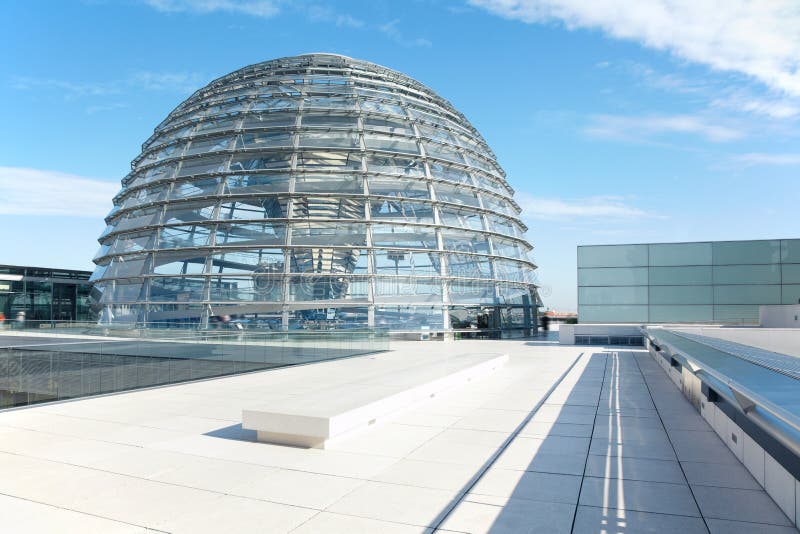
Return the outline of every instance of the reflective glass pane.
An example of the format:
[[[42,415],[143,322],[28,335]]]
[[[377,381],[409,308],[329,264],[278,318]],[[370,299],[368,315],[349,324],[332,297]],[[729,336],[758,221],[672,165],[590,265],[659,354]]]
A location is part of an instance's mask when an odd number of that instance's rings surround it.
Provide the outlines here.
[[[155,277],[150,279],[150,300],[160,302],[177,302],[200,301],[204,300],[204,293],[205,279],[201,277]]]
[[[217,193],[219,185],[223,179],[219,177],[205,178],[179,182],[174,184],[169,196],[169,200],[187,198],[195,196],[202,196],[213,195]]]
[[[712,286],[651,286],[649,289],[649,304],[713,304],[713,291]]]
[[[371,195],[426,199],[430,198],[428,184],[424,181],[392,177],[372,176],[369,179],[369,191]]]
[[[434,220],[433,213],[433,205],[429,203],[408,201],[391,199],[373,199],[371,202],[371,216],[373,220],[399,220],[403,221],[433,224]]]
[[[297,247],[290,250],[290,266],[291,272],[298,273],[341,274],[368,274],[368,255],[364,249],[319,247],[315,248],[301,248]]]
[[[172,274],[176,275],[191,274],[202,274],[205,268],[206,258],[198,255],[198,251],[187,251],[183,252],[158,252],[154,255],[153,264],[153,272],[156,274]]]
[[[289,282],[289,300],[294,301],[348,300],[365,300],[369,293],[369,283],[367,278],[359,277],[309,275],[307,276],[293,276]]]
[[[614,304],[627,305],[633,304],[644,305],[648,303],[648,286],[618,286],[616,287],[578,287],[578,301],[580,305],[610,305]]]
[[[236,148],[245,150],[250,149],[262,149],[278,147],[293,147],[293,134],[286,132],[256,132],[254,133],[245,133],[237,136],[237,141]]]
[[[186,226],[165,227],[160,230],[158,247],[161,249],[172,248],[197,247],[208,245],[211,231],[210,227],[204,226],[188,225]]]
[[[283,197],[272,196],[263,198],[253,197],[239,201],[223,202],[220,207],[218,219],[278,219],[287,218],[287,213],[288,197]]]
[[[245,175],[229,176],[225,178],[226,182],[224,188],[224,193],[233,195],[250,194],[284,192],[289,192],[289,175],[280,174],[278,175]]]
[[[676,266],[674,267],[650,267],[649,272],[649,283],[652,285],[707,285],[712,283],[712,266],[690,266],[682,267]]]
[[[578,267],[625,267],[648,266],[648,245],[611,245],[609,246],[578,246]]]
[[[800,284],[800,264],[784,264],[781,266],[782,274],[782,284]]]
[[[452,280],[448,282],[450,302],[457,303],[486,304],[494,304],[497,300],[495,293],[495,287],[494,283],[459,281]]]
[[[794,263],[800,263],[800,239],[795,239],[791,240],[783,240],[781,243],[781,258],[783,262]]]
[[[676,243],[672,244],[653,244],[649,245],[649,261],[651,266],[687,266],[710,265],[712,260],[712,250],[711,243]]]
[[[781,301],[781,285],[718,285],[714,287],[714,304],[779,304]]]
[[[784,284],[782,287],[782,304],[800,304],[800,284]]]
[[[715,242],[713,242],[713,261],[714,265],[744,264],[767,264],[780,262],[781,248],[781,243],[777,240],[766,240],[762,241]]]
[[[363,193],[363,181],[362,176],[341,174],[332,175],[328,174],[301,174],[296,177],[295,188],[295,192],[320,192]]]
[[[578,269],[578,286],[613,286],[636,285],[647,285],[648,281],[648,269],[645,267],[637,268],[584,268]]]
[[[416,140],[412,138],[408,138],[400,136],[390,136],[371,133],[365,133],[364,138],[365,144],[368,149],[372,149],[407,154],[419,154],[419,149]]]
[[[357,128],[357,119],[356,115],[321,113],[305,113],[302,119],[302,126],[307,127],[349,128]]]
[[[284,254],[281,248],[261,248],[257,249],[233,250],[214,253],[212,257],[211,273],[218,274],[239,274],[244,273],[279,274],[284,272]]]
[[[478,197],[476,192],[472,190],[435,182],[434,187],[436,194],[436,198],[440,201],[469,206],[478,207],[479,205]]]
[[[312,225],[300,223],[292,224],[292,245],[303,246],[364,246],[366,242],[366,225],[359,223],[345,223],[332,222],[328,223],[316,223]]]
[[[492,278],[492,267],[491,260],[487,257],[465,254],[447,254],[448,275],[452,277],[475,278],[481,278],[488,279]]]
[[[759,318],[759,307],[756,305],[714,305],[714,322],[729,323],[758,324]]]
[[[230,224],[220,224],[217,229],[215,244],[219,246],[231,245],[244,246],[275,245],[279,245],[284,243],[286,238],[286,225],[282,223],[263,222],[261,223],[254,222],[254,223]]]
[[[416,306],[412,307],[394,306],[376,306],[375,313],[375,326],[379,328],[391,328],[397,330],[416,330],[426,327],[433,330],[443,328],[443,317],[441,307],[424,307]]]
[[[639,323],[648,321],[648,307],[644,305],[615,305],[609,306],[581,305],[579,308],[579,323]]]
[[[697,323],[709,323],[713,321],[713,306],[709,305],[651,305],[649,308],[649,321],[654,322]]]
[[[368,171],[373,172],[404,175],[407,176],[424,176],[425,172],[423,163],[419,159],[372,154],[367,156],[367,167]]]
[[[487,237],[483,234],[475,232],[461,232],[447,229],[449,230],[442,230],[444,249],[459,252],[489,254],[489,245]]]
[[[442,288],[441,281],[437,279],[420,278],[386,277],[376,277],[375,282],[375,296],[376,302],[442,302]]]
[[[436,236],[434,230],[429,228],[410,226],[390,225],[388,224],[384,225],[376,224],[372,226],[372,241],[374,246],[383,247],[413,248],[434,249],[438,248]]]
[[[315,131],[309,130],[300,133],[299,144],[300,147],[322,147],[345,148],[357,148],[360,146],[359,141],[359,135],[356,133],[347,133],[339,131]]]
[[[452,226],[466,229],[483,230],[483,219],[480,212],[473,211],[466,209],[461,209],[450,206],[442,206],[439,208],[441,224],[448,226]]]
[[[357,170],[361,170],[361,157],[360,153],[354,152],[343,152],[339,153],[333,152],[303,152],[298,155],[298,168],[327,168]]]
[[[715,284],[779,284],[781,281],[781,272],[780,265],[775,264],[771,265],[735,265],[713,266],[713,279]]]

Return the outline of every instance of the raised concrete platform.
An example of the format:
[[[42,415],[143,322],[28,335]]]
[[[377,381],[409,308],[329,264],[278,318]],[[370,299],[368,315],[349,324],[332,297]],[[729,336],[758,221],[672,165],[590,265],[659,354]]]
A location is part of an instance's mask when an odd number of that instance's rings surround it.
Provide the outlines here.
[[[259,441],[292,446],[324,448],[335,440],[389,419],[403,411],[415,407],[439,394],[491,373],[508,360],[508,354],[478,354],[432,357],[428,355],[420,362],[409,362],[407,357],[395,358],[362,358],[331,368],[332,374],[326,377],[326,382],[319,390],[299,398],[294,396],[273,400],[263,406],[245,409],[242,415],[243,429],[256,430]]]

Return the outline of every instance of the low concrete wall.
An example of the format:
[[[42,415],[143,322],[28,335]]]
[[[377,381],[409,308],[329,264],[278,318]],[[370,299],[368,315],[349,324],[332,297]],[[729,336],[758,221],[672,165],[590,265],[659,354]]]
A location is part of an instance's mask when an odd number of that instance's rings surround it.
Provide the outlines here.
[[[561,324],[559,328],[559,338],[560,344],[571,345],[575,345],[575,335],[616,336],[634,336],[641,335],[639,328],[640,324]]]
[[[760,326],[766,328],[800,328],[800,304],[794,305],[772,305],[759,307],[760,316],[759,321]]]

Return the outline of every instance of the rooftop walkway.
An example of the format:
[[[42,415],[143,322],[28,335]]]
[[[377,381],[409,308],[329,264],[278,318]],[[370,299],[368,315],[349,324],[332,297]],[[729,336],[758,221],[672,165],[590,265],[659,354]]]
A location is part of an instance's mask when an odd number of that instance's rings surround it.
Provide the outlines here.
[[[0,412],[0,519],[3,530],[33,532],[230,532],[247,531],[309,533],[536,532],[681,532],[685,534],[708,532],[796,532],[791,523],[645,351],[618,351],[594,347],[569,347],[529,341],[464,341],[456,343],[393,343],[394,354],[509,353],[509,361],[491,375],[418,406],[392,420],[321,450],[288,447],[256,442],[254,432],[240,428],[242,409],[283,387],[302,388],[304,372],[315,378],[343,362],[330,362]]]

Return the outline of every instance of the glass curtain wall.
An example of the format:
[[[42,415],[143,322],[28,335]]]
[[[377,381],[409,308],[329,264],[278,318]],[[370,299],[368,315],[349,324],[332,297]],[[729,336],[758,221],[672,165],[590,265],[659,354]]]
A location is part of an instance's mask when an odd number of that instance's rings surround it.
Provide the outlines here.
[[[643,323],[717,323],[756,324],[759,319],[759,305],[780,304],[797,304],[800,300],[800,240],[743,241],[591,246],[578,247],[578,283],[579,321],[586,323],[626,322]]]

